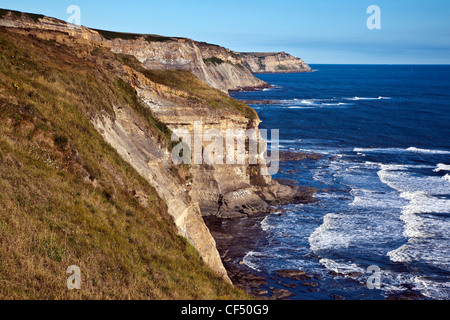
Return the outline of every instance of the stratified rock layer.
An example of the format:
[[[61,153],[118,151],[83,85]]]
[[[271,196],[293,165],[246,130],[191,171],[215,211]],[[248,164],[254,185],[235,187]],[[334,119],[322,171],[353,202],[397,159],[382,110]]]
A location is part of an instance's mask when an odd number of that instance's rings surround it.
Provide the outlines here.
[[[260,53],[255,52],[251,53],[238,53],[242,60],[242,64],[249,69],[253,73],[280,73],[311,72],[312,68],[301,59],[288,54],[284,52],[276,53]]]

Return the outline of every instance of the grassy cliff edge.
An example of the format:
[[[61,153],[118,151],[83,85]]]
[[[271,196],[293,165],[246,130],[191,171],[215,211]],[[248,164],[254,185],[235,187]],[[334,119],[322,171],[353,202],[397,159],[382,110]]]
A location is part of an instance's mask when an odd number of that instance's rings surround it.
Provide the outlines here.
[[[47,35],[42,36],[0,28],[0,186],[3,191],[0,195],[0,297],[8,299],[236,299],[248,297],[227,283],[206,266],[196,251],[184,238],[177,236],[175,225],[154,189],[103,140],[90,121],[96,114],[105,113],[114,117],[113,105],[128,105],[139,113],[139,104],[135,92],[120,72],[121,64],[114,55],[90,44],[71,46],[69,37],[62,42]],[[69,291],[66,286],[66,268],[71,265],[79,265],[82,273],[82,290]],[[167,131],[149,115],[146,120],[156,139],[167,146]]]

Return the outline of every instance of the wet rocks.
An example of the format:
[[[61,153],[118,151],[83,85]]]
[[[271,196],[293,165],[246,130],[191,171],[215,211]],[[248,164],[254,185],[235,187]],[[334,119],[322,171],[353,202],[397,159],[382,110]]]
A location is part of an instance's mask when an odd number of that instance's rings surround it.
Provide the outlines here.
[[[312,279],[313,277],[312,275],[308,275],[306,272],[299,270],[280,270],[278,271],[277,272],[277,276],[282,278],[286,278],[295,280],[300,281]]]
[[[324,157],[320,154],[316,153],[293,152],[287,151],[280,151],[279,156],[280,154],[280,162],[301,161],[308,159],[311,160],[319,160],[323,158]]]
[[[277,299],[275,300],[280,300],[295,296],[296,294],[289,291],[285,289],[276,289],[272,290],[272,298]]]

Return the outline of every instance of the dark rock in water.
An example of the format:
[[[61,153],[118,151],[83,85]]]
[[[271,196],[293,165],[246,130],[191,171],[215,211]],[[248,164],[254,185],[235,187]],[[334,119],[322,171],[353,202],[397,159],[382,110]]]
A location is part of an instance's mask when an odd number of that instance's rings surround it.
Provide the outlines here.
[[[312,160],[320,160],[324,157],[321,154],[313,153],[296,152],[284,151],[280,151],[279,154],[280,158],[280,162],[298,161],[302,161],[307,159]]]
[[[346,298],[339,295],[337,295],[333,294],[332,296],[331,294],[331,298],[335,300],[346,300]]]
[[[277,300],[285,299],[291,297],[295,296],[296,294],[289,291],[285,289],[274,289],[272,292],[272,293]]]
[[[320,190],[318,189],[313,187],[301,186],[297,191],[297,192],[294,197],[294,203],[303,203],[305,204],[310,203],[317,202],[317,199],[314,198],[314,195]]]
[[[306,272],[299,270],[279,270],[278,272],[277,270],[277,275],[282,278],[286,278],[291,279],[298,280],[298,281],[311,279],[314,276],[306,274]]]
[[[289,288],[294,289],[298,287],[298,285],[293,283],[290,283],[286,284],[282,284],[282,286]]]
[[[320,284],[313,282],[305,282],[301,284],[303,285],[302,286],[312,287],[316,287]]]
[[[258,296],[265,296],[269,294],[270,293],[266,290],[262,289],[254,289],[252,292],[253,295]]]
[[[337,276],[354,277],[358,277],[364,274],[357,272],[341,273],[339,273],[334,271],[330,271],[330,275],[333,276]]]
[[[426,297],[420,293],[412,290],[407,290],[405,291],[404,291],[396,293],[392,293],[388,294],[387,300],[425,300],[428,298]]]

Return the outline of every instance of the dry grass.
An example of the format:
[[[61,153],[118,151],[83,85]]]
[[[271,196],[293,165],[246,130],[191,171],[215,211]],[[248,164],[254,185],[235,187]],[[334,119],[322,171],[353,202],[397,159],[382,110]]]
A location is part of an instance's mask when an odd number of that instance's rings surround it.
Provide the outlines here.
[[[239,299],[248,297],[223,281],[204,264],[195,250],[182,238],[176,235],[175,227],[164,204],[150,185],[134,170],[103,140],[90,123],[89,118],[100,112],[112,113],[112,104],[132,104],[137,98],[125,85],[122,89],[117,85],[122,79],[114,57],[107,54],[84,55],[79,52],[92,52],[92,47],[82,50],[29,36],[19,35],[0,27],[0,190],[0,299]],[[82,273],[82,290],[69,291],[66,287],[66,268],[71,265],[79,265]],[[137,198],[138,193],[146,195],[145,202]],[[154,131],[165,136],[156,126]]]
[[[121,63],[125,64],[146,76],[150,80],[156,83],[161,84],[186,93],[185,96],[189,97],[192,101],[200,101],[213,108],[226,110],[232,113],[244,116],[250,120],[256,119],[257,115],[256,111],[247,105],[239,101],[232,98],[228,95],[217,89],[211,87],[197,78],[194,74],[189,71],[181,70],[148,70],[144,68],[134,56],[125,55],[121,54],[117,54],[116,57]]]

